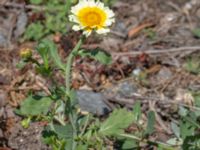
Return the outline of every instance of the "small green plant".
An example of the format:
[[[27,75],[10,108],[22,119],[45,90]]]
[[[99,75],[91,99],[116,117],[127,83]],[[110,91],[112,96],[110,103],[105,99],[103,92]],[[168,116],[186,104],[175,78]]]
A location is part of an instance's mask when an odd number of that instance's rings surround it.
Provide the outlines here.
[[[71,23],[69,22],[69,18],[68,18],[70,7],[78,2],[78,0],[30,0],[29,2],[34,5],[39,6],[35,8],[33,12],[34,13],[37,15],[42,17],[42,19],[37,19],[39,20],[30,23],[27,28],[24,34],[23,39],[24,40],[31,40],[35,41],[40,40],[44,38],[49,35],[53,34],[58,33],[66,34],[70,28],[71,27]],[[109,6],[112,5],[113,5],[116,0],[103,0],[104,3]]]
[[[53,150],[85,150],[92,149],[103,150],[108,149],[109,146],[115,149],[125,150],[132,149],[141,149],[144,144],[156,147],[160,150],[173,150],[179,148],[195,150],[200,148],[199,140],[199,136],[196,131],[200,128],[198,121],[200,115],[198,111],[191,111],[183,107],[180,107],[180,113],[181,119],[178,123],[172,123],[172,129],[176,137],[168,141],[168,143],[163,143],[159,141],[150,140],[150,136],[155,132],[156,115],[154,111],[149,111],[147,114],[147,123],[142,122],[141,102],[136,102],[132,111],[122,108],[115,109],[106,119],[100,119],[90,114],[84,115],[79,112],[79,108],[76,96],[76,92],[71,86],[71,77],[72,63],[76,57],[90,57],[103,64],[109,65],[111,62],[111,55],[108,53],[100,49],[88,50],[82,48],[81,46],[86,38],[94,32],[101,34],[105,34],[109,32],[109,28],[115,20],[113,11],[106,7],[101,2],[92,0],[89,1],[83,0],[71,8],[70,21],[74,23],[72,27],[73,30],[77,31],[81,30],[83,33],[76,45],[67,57],[66,61],[62,61],[56,46],[53,41],[46,39],[40,40],[36,48],[37,52],[43,61],[39,61],[33,58],[31,49],[24,49],[19,53],[22,59],[18,65],[19,68],[23,68],[27,63],[33,63],[37,73],[49,79],[54,79],[53,69],[59,70],[65,81],[65,85],[58,85],[55,82],[49,90],[48,94],[41,92],[33,92],[22,102],[20,106],[15,112],[24,118],[21,123],[24,128],[28,128],[32,121],[43,121],[48,122],[42,133],[43,142],[51,146]],[[45,29],[49,30],[51,27],[50,25],[48,29],[38,23],[38,27],[33,27],[40,34],[40,32],[48,33]],[[39,0],[33,0],[30,2],[37,4],[43,3],[45,1]],[[129,126],[133,126],[137,129],[133,131],[125,131]],[[196,104],[199,105],[198,95],[195,95],[197,98]],[[39,37],[43,35],[36,35],[38,36],[35,40]],[[58,0],[55,5],[60,2]]]
[[[199,74],[200,72],[200,62],[199,57],[195,58],[188,58],[186,63],[185,63],[183,67],[189,72],[195,74]]]
[[[193,35],[197,38],[200,38],[200,28],[197,28],[192,31]]]
[[[78,1],[76,0],[65,0],[67,1],[61,0],[29,0],[30,4],[33,4],[37,6],[39,6],[34,9],[33,13],[37,14],[37,15],[42,17],[42,19],[38,19],[38,20],[29,24],[24,34],[23,39],[24,40],[31,40],[35,41],[40,40],[48,35],[50,35],[56,33],[63,33],[63,34],[67,33],[67,28],[71,27],[70,26],[70,23],[67,16],[68,16],[71,5],[76,3]]]

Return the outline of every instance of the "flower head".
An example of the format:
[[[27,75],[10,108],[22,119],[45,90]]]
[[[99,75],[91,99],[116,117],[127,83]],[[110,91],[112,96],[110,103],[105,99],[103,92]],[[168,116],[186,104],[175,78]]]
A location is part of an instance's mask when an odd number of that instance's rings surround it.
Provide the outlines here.
[[[114,24],[114,14],[112,10],[105,6],[104,5],[103,3],[98,0],[97,1],[93,0],[80,0],[78,4],[71,8],[71,13],[72,13],[69,17],[70,21],[74,22],[75,24],[72,29],[76,31],[83,30],[83,35],[84,33],[87,37],[88,36],[90,35],[92,31],[96,31],[99,34],[105,34],[109,32],[110,30],[108,27],[112,25],[113,22]]]
[[[24,59],[28,59],[32,57],[32,50],[28,48],[24,48],[26,49],[21,49],[19,55],[20,53],[20,57]]]

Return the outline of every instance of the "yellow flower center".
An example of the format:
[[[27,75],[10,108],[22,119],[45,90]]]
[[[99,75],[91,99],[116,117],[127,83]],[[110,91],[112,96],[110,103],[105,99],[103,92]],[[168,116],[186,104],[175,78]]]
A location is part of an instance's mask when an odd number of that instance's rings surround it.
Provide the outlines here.
[[[107,16],[105,12],[101,9],[97,7],[86,7],[84,8],[79,11],[77,16],[81,24],[89,30],[91,30],[95,28],[99,28],[98,29],[103,27],[106,25],[104,25],[107,18]]]

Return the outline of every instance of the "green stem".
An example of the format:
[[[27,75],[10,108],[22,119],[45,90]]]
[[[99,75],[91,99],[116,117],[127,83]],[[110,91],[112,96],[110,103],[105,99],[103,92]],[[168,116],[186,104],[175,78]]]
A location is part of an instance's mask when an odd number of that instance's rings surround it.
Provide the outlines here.
[[[77,52],[82,44],[82,40],[83,42],[82,37],[77,44],[69,55],[67,61],[65,76],[66,86],[66,94],[69,95],[71,87],[71,69],[73,61],[74,58]]]
[[[71,71],[74,58],[77,54],[78,50],[79,50],[81,45],[82,45],[83,40],[83,36],[78,42],[74,48],[69,55],[67,59],[67,63],[65,73],[66,95],[67,96],[69,100],[68,102],[69,106],[68,105],[69,111],[69,119],[73,129],[73,135],[72,150],[76,150],[77,141],[76,143],[75,139],[77,136],[76,122],[76,118],[74,117],[72,107],[73,107],[72,104],[72,100],[69,99],[69,97],[71,89]]]
[[[174,149],[173,146],[175,145],[172,145],[165,143],[157,141],[148,140],[140,138],[136,136],[128,134],[120,134],[118,135],[126,138],[128,138],[142,142],[148,143],[152,143],[156,145],[160,145],[165,148],[169,148],[167,149],[172,150]]]
[[[80,138],[85,132],[86,128],[87,128],[90,116],[91,115],[87,115],[87,117],[83,128],[81,133],[80,134]]]

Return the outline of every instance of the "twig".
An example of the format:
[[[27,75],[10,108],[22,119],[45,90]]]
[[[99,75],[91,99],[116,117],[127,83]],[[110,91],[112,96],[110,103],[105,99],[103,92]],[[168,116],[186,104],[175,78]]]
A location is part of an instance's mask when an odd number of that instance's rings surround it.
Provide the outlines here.
[[[184,47],[174,48],[162,50],[161,49],[159,50],[154,50],[156,49],[150,50],[138,51],[122,52],[119,53],[118,51],[118,53],[114,52],[110,53],[114,56],[126,56],[135,55],[139,55],[143,53],[150,54],[157,54],[170,53],[181,52],[185,51],[189,50],[188,51],[192,50],[192,51],[196,50],[200,50],[200,46],[186,46]]]
[[[2,6],[5,7],[11,7],[21,9],[33,9],[40,10],[44,10],[47,8],[43,6],[39,6],[31,5],[21,4],[9,2],[6,3],[0,4],[1,8]]]

